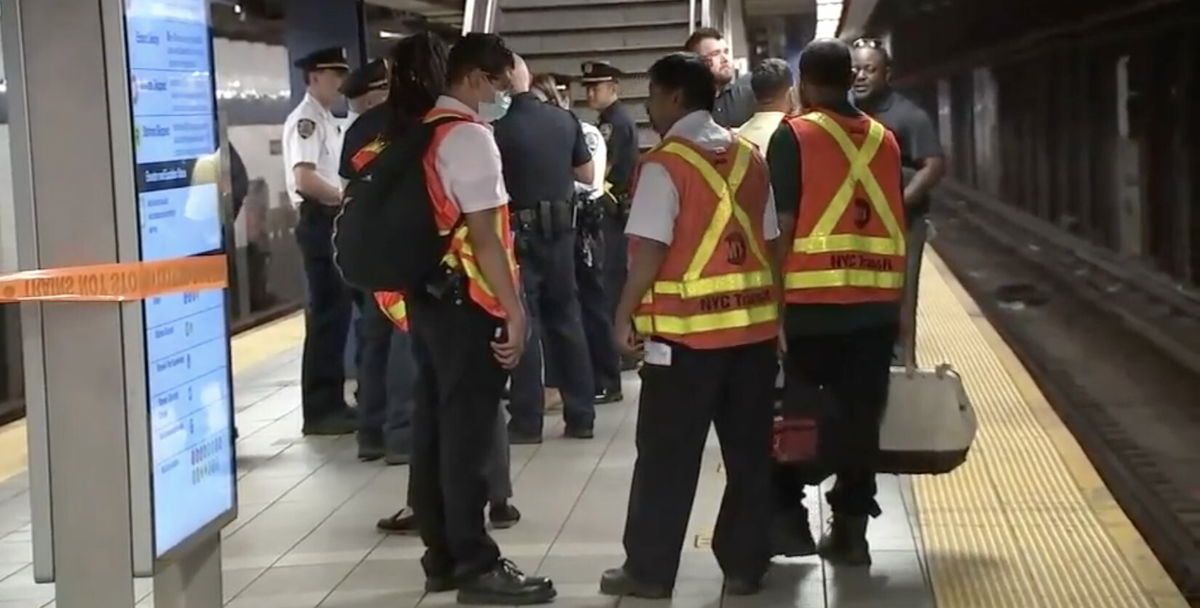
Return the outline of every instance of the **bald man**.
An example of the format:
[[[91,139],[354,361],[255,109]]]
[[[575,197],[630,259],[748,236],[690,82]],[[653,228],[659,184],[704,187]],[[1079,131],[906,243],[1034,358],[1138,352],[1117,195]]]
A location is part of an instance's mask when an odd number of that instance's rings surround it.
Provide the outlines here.
[[[560,386],[567,437],[586,440],[593,437],[595,386],[577,292],[575,272],[574,182],[590,183],[594,176],[593,163],[580,124],[568,110],[541,101],[530,92],[531,76],[525,62],[517,56],[512,76],[512,102],[504,118],[494,123],[495,138],[501,153],[505,183],[511,198],[512,225],[516,233],[517,253],[532,336],[524,355],[511,377],[509,438],[512,444],[537,444],[543,439],[544,392],[542,344],[561,363]]]

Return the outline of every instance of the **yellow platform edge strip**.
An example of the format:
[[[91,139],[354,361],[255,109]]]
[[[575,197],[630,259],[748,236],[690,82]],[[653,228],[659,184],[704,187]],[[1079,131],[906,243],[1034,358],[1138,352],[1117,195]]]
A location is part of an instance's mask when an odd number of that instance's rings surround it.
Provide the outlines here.
[[[923,364],[936,363],[930,357],[945,356],[963,375],[980,419],[980,433],[967,464],[951,475],[914,478],[922,541],[938,608],[1031,608],[1035,606],[1106,608],[1187,608],[1187,602],[1102,481],[1081,447],[1045,398],[1031,376],[944,263],[931,249],[922,275],[921,348]]]
[[[263,325],[235,336],[231,341],[231,372],[237,375],[299,345],[304,337],[304,314],[298,313]],[[24,472],[28,467],[26,423],[23,419],[0,427],[0,483]]]

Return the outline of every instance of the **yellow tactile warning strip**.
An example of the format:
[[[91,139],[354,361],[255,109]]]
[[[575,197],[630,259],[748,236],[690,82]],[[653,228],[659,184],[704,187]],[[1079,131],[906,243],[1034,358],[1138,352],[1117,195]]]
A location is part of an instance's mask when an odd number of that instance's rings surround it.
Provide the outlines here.
[[[949,361],[962,376],[979,418],[979,433],[966,464],[950,475],[914,477],[922,540],[938,608],[1138,608],[1186,608],[1186,603],[1155,557],[1121,511],[1076,442],[1057,417],[1021,364],[938,258],[930,254],[923,267],[918,352],[924,366]]]
[[[296,314],[248,331],[234,337],[231,343],[231,368],[233,373],[237,374],[299,345],[304,337],[304,320],[302,314]],[[0,482],[26,471],[27,463],[26,423],[23,419],[0,427]]]

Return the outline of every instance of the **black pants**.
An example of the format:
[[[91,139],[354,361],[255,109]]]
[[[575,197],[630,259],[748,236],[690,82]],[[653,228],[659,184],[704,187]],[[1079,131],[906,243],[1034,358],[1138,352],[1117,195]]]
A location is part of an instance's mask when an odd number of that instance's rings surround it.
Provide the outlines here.
[[[718,350],[696,350],[674,345],[670,366],[646,365],[641,369],[642,385],[636,435],[637,455],[624,537],[627,571],[640,582],[673,586],[695,494],[702,456],[710,425],[715,425],[727,474],[727,481],[713,540],[713,551],[726,575],[754,579],[764,574],[769,562],[770,473],[775,346],[772,342]]]
[[[424,298],[411,298],[408,303],[417,373],[413,422],[413,448],[410,473],[410,499],[426,549],[422,562],[427,575],[469,578],[492,569],[499,558],[499,549],[485,530],[484,509],[488,499],[487,471],[494,448],[499,402],[508,375],[495,360],[490,346],[501,323],[470,302],[460,305]]]
[[[621,387],[619,355],[612,337],[613,315],[604,281],[605,277],[605,258],[608,249],[602,233],[596,240],[590,256],[591,266],[581,248],[577,248],[576,274],[583,325],[590,354],[596,393],[603,391],[618,391]]]
[[[358,385],[359,435],[368,435],[379,441],[384,440],[389,411],[388,392],[389,358],[395,326],[381,311],[370,293],[355,292],[356,300],[360,313],[357,325],[358,354],[357,369]]]
[[[303,259],[308,295],[305,320],[306,325],[301,374],[303,415],[306,423],[318,422],[330,416],[342,414],[346,407],[344,394],[345,372],[342,363],[351,322],[353,302],[352,291],[343,281],[334,263],[331,240],[336,209],[313,202],[303,202],[300,208],[300,216],[295,232]]]
[[[565,422],[572,428],[591,429],[594,421],[594,383],[586,337],[584,333],[575,274],[575,237],[573,232],[567,232],[550,239],[532,236],[518,248],[522,284],[529,321],[534,333],[526,351],[513,373],[509,409],[511,414],[510,429],[520,434],[541,434],[544,412],[543,354],[541,346],[545,345],[546,357],[557,358],[558,386],[563,396]]]
[[[605,242],[604,260],[603,264],[604,286],[608,301],[609,316],[614,318],[627,275],[627,238],[624,232],[625,228],[625,221],[606,213],[603,222],[603,234]]]
[[[882,512],[875,499],[876,491],[875,471],[879,447],[879,428],[887,398],[891,358],[898,329],[895,324],[843,334],[789,337],[785,369],[788,396],[804,392],[792,389],[793,385],[823,389],[829,395],[831,403],[822,416],[819,439],[823,464],[836,476],[835,486],[826,496],[833,512],[853,516],[877,516]],[[773,465],[777,508],[799,512],[804,496],[804,484],[793,467]]]

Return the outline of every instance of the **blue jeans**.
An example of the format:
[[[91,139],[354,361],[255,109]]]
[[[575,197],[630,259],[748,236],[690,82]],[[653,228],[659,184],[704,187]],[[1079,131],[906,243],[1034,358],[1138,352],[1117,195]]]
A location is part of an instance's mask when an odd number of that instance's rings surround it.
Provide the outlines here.
[[[411,420],[415,367],[412,357],[410,337],[406,332],[399,331],[375,304],[372,297],[364,293],[360,299],[360,318],[358,332],[360,360],[358,367],[359,389],[359,434],[373,435],[383,440],[389,453],[408,453],[411,445]]]

